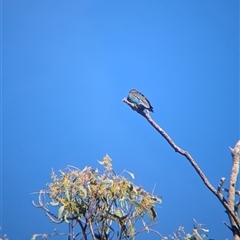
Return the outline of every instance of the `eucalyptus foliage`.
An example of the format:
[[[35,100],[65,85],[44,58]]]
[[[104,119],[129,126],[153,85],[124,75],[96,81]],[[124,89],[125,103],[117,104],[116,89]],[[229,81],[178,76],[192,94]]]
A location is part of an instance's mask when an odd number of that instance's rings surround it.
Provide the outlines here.
[[[134,185],[125,175],[134,179],[134,174],[124,170],[122,174],[117,175],[112,166],[112,160],[107,154],[100,163],[104,169],[102,175],[98,169],[94,169],[90,167],[86,167],[82,170],[72,166],[68,166],[64,171],[60,171],[60,177],[52,170],[51,176],[52,182],[47,184],[47,189],[40,190],[38,197],[39,205],[33,202],[34,206],[43,209],[52,222],[57,223],[67,223],[69,226],[68,239],[134,239],[137,234],[145,231],[149,232],[152,231],[158,233],[151,228],[155,223],[157,215],[156,210],[156,206],[162,202],[161,198],[146,191],[140,186]],[[37,237],[36,233],[32,240]]]
[[[208,235],[206,234],[210,231],[208,229],[204,227],[204,224],[198,223],[194,218],[194,224],[193,228],[192,233],[188,233],[186,232],[184,227],[180,226],[173,234],[168,237],[163,237],[162,240],[170,240],[168,239],[177,240],[215,240],[213,239],[209,239]]]

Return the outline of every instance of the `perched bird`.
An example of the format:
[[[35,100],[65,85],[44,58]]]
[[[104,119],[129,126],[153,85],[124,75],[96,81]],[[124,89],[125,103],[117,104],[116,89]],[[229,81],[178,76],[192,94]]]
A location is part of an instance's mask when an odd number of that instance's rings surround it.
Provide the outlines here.
[[[145,109],[150,110],[148,111],[154,112],[153,109],[153,108],[150,103],[148,99],[141,93],[136,90],[137,89],[132,89],[129,93],[127,99],[130,102],[135,104],[136,105],[138,109],[143,111]]]

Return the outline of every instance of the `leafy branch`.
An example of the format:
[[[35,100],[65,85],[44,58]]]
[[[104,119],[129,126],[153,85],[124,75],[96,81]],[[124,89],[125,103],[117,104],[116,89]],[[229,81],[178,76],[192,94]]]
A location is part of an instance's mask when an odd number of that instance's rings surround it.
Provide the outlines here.
[[[38,192],[38,204],[33,202],[34,206],[43,210],[52,222],[59,224],[64,222],[68,224],[69,228],[69,239],[97,239],[113,239],[114,235],[118,239],[134,239],[140,233],[144,231],[151,232],[157,216],[155,209],[156,205],[162,202],[161,198],[145,191],[142,187],[135,185],[122,174],[126,173],[134,179],[133,174],[125,170],[121,175],[117,175],[113,169],[110,156],[106,155],[99,163],[104,167],[104,171],[101,175],[99,170],[86,167],[82,170],[72,166],[67,166],[66,170],[60,172],[60,177],[52,170],[51,176],[52,182],[47,184],[47,189],[43,189]],[[79,226],[79,231],[75,234],[76,226]],[[55,213],[52,212],[56,207]],[[35,234],[35,239],[38,235]]]

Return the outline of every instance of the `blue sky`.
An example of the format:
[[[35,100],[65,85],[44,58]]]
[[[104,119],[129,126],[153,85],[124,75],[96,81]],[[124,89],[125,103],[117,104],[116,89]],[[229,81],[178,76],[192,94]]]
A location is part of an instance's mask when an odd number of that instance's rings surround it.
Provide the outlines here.
[[[191,232],[194,217],[199,223],[205,223],[210,232],[209,237],[217,239],[231,239],[231,233],[222,223],[228,219],[222,206],[203,184],[189,163],[182,157],[174,152],[164,139],[139,115],[130,109],[122,100],[132,88],[136,88],[147,96],[154,108],[153,118],[173,139],[182,148],[188,150],[216,188],[221,177],[226,177],[228,184],[232,161],[229,146],[233,147],[239,138],[239,4],[237,0],[227,1],[222,0],[168,1],[161,0],[143,1],[82,1],[2,0],[2,79],[2,215],[1,224],[4,232],[12,239],[30,239],[33,233],[51,232],[56,226],[50,223],[44,212],[33,207],[30,202],[37,197],[30,194],[43,188],[50,179],[51,167],[56,171],[65,168],[68,164],[83,168],[88,165],[99,169],[98,161],[107,153],[111,156],[115,170],[120,174],[124,168],[135,173],[134,183],[151,192],[156,183],[155,193],[163,197],[163,202],[158,211],[158,219],[160,223],[156,228],[164,235],[170,234],[179,226],[183,226]],[[151,239],[157,239],[156,235],[151,235]],[[67,230],[67,225],[60,229]]]

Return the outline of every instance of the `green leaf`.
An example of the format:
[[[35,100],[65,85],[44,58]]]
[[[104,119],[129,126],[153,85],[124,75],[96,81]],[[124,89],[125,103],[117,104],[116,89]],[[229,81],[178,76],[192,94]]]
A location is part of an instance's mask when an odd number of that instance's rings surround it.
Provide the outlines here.
[[[149,218],[153,221],[155,220],[157,215],[153,207],[152,206],[150,210],[148,210],[148,214]]]
[[[141,204],[133,200],[129,199],[134,206],[140,208],[142,212],[143,211],[147,211],[148,209]]]
[[[144,220],[142,218],[143,225],[145,230],[147,230],[149,234],[149,230],[149,229]]]
[[[129,224],[128,231],[129,236],[134,237],[135,233],[135,230],[134,225],[130,220]]]
[[[126,200],[125,203],[126,210],[129,210],[129,206]]]
[[[53,206],[57,206],[59,203],[60,202],[55,202],[53,201],[49,203]]]
[[[99,164],[104,165],[104,162],[103,161],[99,161],[98,160]]]
[[[143,206],[137,202],[132,200],[131,203],[136,207],[142,208],[141,207]]]
[[[86,198],[87,197],[87,193],[86,189],[82,186],[80,186],[82,185],[78,186],[79,190],[85,195],[82,197]]]
[[[102,183],[107,184],[112,184],[114,182],[110,179],[106,179],[102,181]]]
[[[70,200],[70,198],[68,189],[66,189],[65,192],[66,197],[69,202]]]
[[[131,191],[133,191],[133,185],[131,184],[129,184],[128,189]]]
[[[122,195],[119,200],[122,204],[125,200],[125,197],[126,196]]]
[[[133,180],[135,178],[134,174],[126,170],[124,171],[127,172],[132,178]]]
[[[67,214],[64,215],[64,219],[68,224],[69,222],[67,218]]]
[[[115,211],[115,215],[120,218],[121,216],[122,218],[122,214],[120,210],[120,209],[119,209]]]
[[[158,196],[154,196],[153,198],[152,196],[152,200],[156,201],[157,202],[162,203],[162,198]]]
[[[62,219],[63,216],[64,206],[61,206],[58,211],[58,219]]]
[[[39,237],[39,234],[34,234],[30,240],[35,240],[38,235]]]

